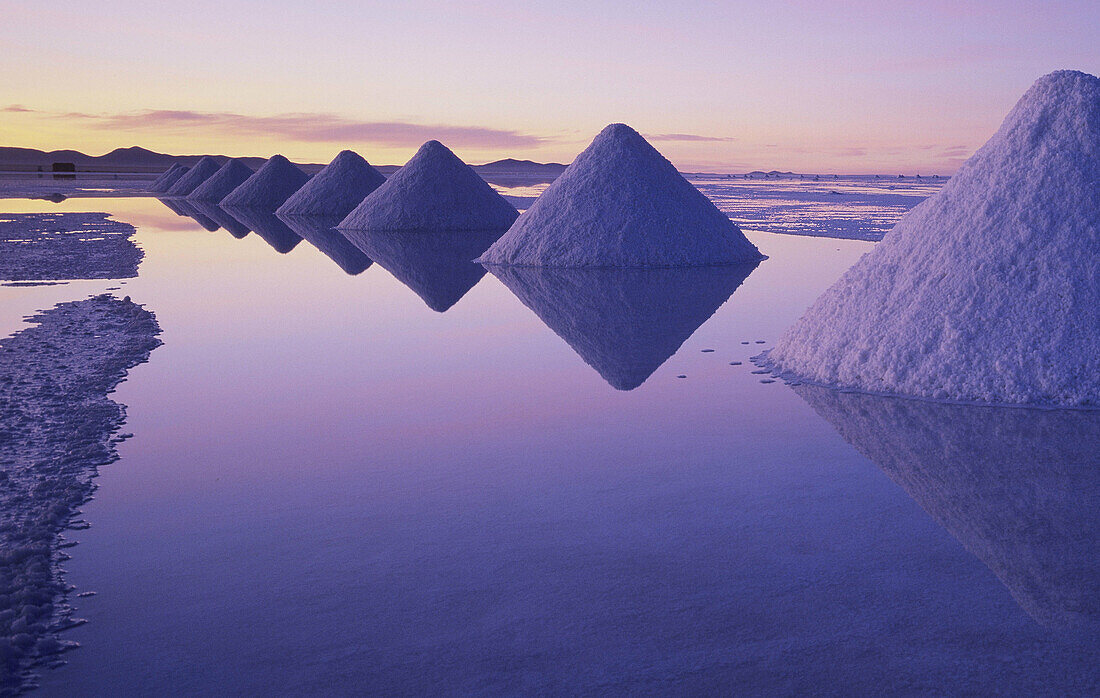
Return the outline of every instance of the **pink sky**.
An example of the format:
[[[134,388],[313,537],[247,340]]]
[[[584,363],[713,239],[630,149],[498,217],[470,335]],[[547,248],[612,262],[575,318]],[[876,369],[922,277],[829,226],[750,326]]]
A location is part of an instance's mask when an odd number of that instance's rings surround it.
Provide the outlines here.
[[[438,138],[471,163],[511,156],[568,163],[598,130],[613,120],[632,124],[683,170],[740,171],[762,168],[817,172],[950,172],[991,134],[1032,80],[1061,67],[1100,73],[1100,3],[1094,2],[687,2],[576,2],[568,0],[534,6],[506,2],[432,3],[419,0],[397,3],[196,0],[172,5],[125,0],[97,4],[93,13],[86,2],[7,0],[1,26],[0,144],[47,149],[73,148],[96,154],[130,144],[173,153],[283,154],[300,161],[326,161],[342,148],[353,148],[377,164],[402,164],[423,140]]]

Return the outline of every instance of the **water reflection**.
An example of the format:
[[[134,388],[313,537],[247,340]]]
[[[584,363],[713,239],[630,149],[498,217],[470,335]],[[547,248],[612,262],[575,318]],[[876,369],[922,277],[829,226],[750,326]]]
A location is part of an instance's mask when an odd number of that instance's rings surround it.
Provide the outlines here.
[[[248,235],[251,230],[238,220],[231,214],[227,211],[214,204],[202,202],[190,202],[192,207],[211,220],[218,224],[235,238],[240,239]]]
[[[486,268],[472,261],[478,257],[502,235],[504,231],[371,231],[343,229],[342,233],[357,247],[420,297],[434,311],[445,312],[461,299],[486,273]]]
[[[757,266],[758,262],[743,265],[678,269],[562,269],[492,266],[491,272],[612,386],[620,390],[631,390],[641,385],[727,300]]]
[[[213,220],[205,215],[192,204],[180,198],[172,199],[158,198],[158,200],[178,216],[191,218],[197,222],[200,226],[208,231],[213,232],[218,230],[220,226]]]
[[[302,237],[297,234],[292,230],[270,210],[239,207],[222,207],[229,213],[266,242],[274,249],[281,254],[285,254],[292,250],[302,241]]]
[[[334,262],[349,275],[358,275],[372,265],[372,260],[353,244],[339,231],[334,228],[342,218],[330,218],[311,216],[286,215],[279,217],[291,230],[314,246]]]
[[[820,415],[835,427],[841,436],[894,480],[929,514],[997,575],[1022,608],[1040,624],[1054,628],[1086,627],[1094,631],[1100,622],[1100,425],[1100,412],[976,407],[849,393],[804,385],[793,388]]]

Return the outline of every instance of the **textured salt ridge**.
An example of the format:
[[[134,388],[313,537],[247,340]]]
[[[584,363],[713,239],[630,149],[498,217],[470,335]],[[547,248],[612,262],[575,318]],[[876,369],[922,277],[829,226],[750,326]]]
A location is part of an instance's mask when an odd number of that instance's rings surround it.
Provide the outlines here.
[[[874,250],[862,258],[783,335],[765,360],[786,376],[870,392],[975,402],[1088,407],[1100,406],[1100,200],[1100,79],[1083,73],[1063,71],[1041,78],[1020,100],[997,132],[938,193],[908,213]]]
[[[190,194],[200,185],[219,170],[220,166],[216,160],[209,156],[204,156],[170,187],[164,192],[166,196],[179,197],[184,197]]]
[[[610,385],[619,390],[631,390],[641,385],[708,319],[727,301],[756,267],[758,262],[748,264],[677,269],[559,269],[507,266],[490,266],[491,272]]]
[[[193,190],[186,198],[190,202],[218,203],[237,187],[241,185],[254,174],[253,170],[238,159],[230,159],[215,173]]]
[[[154,193],[164,193],[182,177],[188,172],[190,168],[179,164],[174,164],[151,183],[147,190]]]
[[[225,210],[216,205],[202,202],[189,202],[194,210],[199,214],[238,239],[249,235],[250,229]]]
[[[278,217],[295,233],[318,249],[349,275],[358,275],[371,266],[372,262],[357,246],[352,243],[339,231],[334,228],[340,221],[339,217],[297,216],[277,213]]]
[[[340,229],[342,233],[368,257],[377,263],[421,298],[429,308],[437,312],[446,312],[482,279],[486,272],[483,266],[471,261],[491,245],[501,234],[502,230],[490,231],[377,231],[353,229]]]
[[[226,212],[266,242],[274,249],[281,254],[286,254],[296,247],[302,240],[300,236],[287,226],[285,222],[278,218],[272,210],[238,207],[222,207]]]
[[[759,250],[747,240],[736,225],[688,181],[636,131],[621,123],[607,126],[574,161],[519,218],[508,231],[479,261],[488,264],[560,267],[668,267],[734,264],[762,259]]]
[[[1100,462],[1100,411],[1048,410],[957,405],[839,391],[804,384],[793,389],[850,444],[880,467],[944,528],[995,573],[1023,609],[1041,625],[1057,628],[1100,627],[1100,557],[1096,553],[1096,541],[1100,539]]]
[[[46,214],[4,214],[0,220],[0,279],[14,281],[42,280],[132,278],[136,276],[144,252],[130,239],[136,230],[129,224],[109,219],[107,213],[50,213]]]
[[[470,167],[437,141],[429,141],[420,148],[413,158],[370,194],[338,225],[339,229],[469,231],[506,230],[516,218],[519,213]]]
[[[74,302],[63,303],[30,319],[36,324],[0,342],[0,496],[0,694],[13,695],[32,684],[34,663],[49,662],[60,652],[76,646],[59,640],[58,632],[75,624],[65,597],[72,590],[64,583],[59,565],[67,558],[61,532],[68,528],[84,528],[88,525],[77,519],[79,507],[91,498],[98,467],[116,461],[115,440],[109,437],[124,424],[125,408],[106,397],[132,367],[144,362],[157,345],[160,330],[153,315],[132,302],[104,295]]]
[[[309,177],[283,156],[275,155],[263,164],[254,174],[224,197],[219,203],[223,208],[240,207],[265,210],[273,212],[308,181]]]
[[[332,161],[282,204],[276,212],[281,216],[318,216],[342,220],[372,192],[385,182],[385,178],[364,159],[353,151],[345,150],[338,154]]]

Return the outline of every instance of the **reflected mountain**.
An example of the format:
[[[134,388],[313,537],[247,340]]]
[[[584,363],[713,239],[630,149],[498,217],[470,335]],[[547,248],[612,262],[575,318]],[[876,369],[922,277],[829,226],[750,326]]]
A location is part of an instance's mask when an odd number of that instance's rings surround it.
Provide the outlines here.
[[[837,391],[805,384],[792,388],[822,417],[832,424],[847,442],[875,463],[930,515],[994,573],[1028,614],[1042,625],[1058,629],[1085,628],[1095,632],[1100,621],[1100,411],[1050,410],[956,405]]]
[[[485,266],[472,262],[502,235],[505,231],[374,231],[342,229],[342,233],[358,248],[419,296],[433,310],[443,313],[460,300],[486,273]]]
[[[184,217],[189,217],[196,221],[201,227],[211,232],[217,231],[220,227],[219,224],[201,212],[192,204],[182,199],[164,199],[158,198],[158,200],[168,208],[179,216]]]
[[[340,222],[340,217],[330,218],[314,216],[286,215],[277,216],[294,232],[314,246],[334,262],[349,275],[356,275],[362,273],[372,264],[372,260],[353,244],[334,226]]]
[[[190,206],[205,216],[219,225],[237,239],[241,239],[249,234],[250,229],[238,220],[231,214],[227,211],[214,204],[196,201],[194,202],[188,202]]]
[[[743,265],[664,269],[622,269],[600,268],[572,269],[505,266],[491,266],[490,271],[550,328],[564,340],[613,387],[619,390],[631,390],[643,384],[734,292],[757,266],[759,261]]]
[[[301,242],[303,238],[292,230],[270,210],[256,209],[240,207],[223,207],[223,209],[260,237],[279,253],[286,254]]]

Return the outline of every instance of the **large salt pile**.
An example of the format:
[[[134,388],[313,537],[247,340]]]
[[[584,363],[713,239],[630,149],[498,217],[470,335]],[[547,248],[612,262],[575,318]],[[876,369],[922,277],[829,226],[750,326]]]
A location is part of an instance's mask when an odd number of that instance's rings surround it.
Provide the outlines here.
[[[242,207],[259,209],[273,212],[308,181],[308,176],[281,155],[275,155],[266,162],[250,177],[222,199],[220,205],[224,207]]]
[[[803,317],[784,334],[764,360],[786,374],[815,382],[867,391],[966,401],[1100,407],[1100,78],[1079,72],[1059,71],[1039,79],[1018,102],[995,135],[937,193],[907,214],[883,240],[816,301]]]
[[[755,268],[758,262],[732,266],[713,266],[678,269],[559,269],[512,266],[492,266],[491,272],[613,387],[619,390],[631,390],[641,385],[729,298]]]
[[[155,193],[164,193],[182,177],[189,169],[188,167],[178,164],[174,164],[152,182],[148,187],[148,191]]]
[[[760,252],[745,237],[735,224],[689,182],[637,132],[622,123],[607,126],[552,185],[523,213],[507,233],[479,260],[487,264],[565,267],[667,267],[733,264],[762,259]]]
[[[364,159],[353,151],[343,150],[331,162],[282,204],[276,212],[282,216],[321,216],[342,219],[385,181],[384,177]]]
[[[516,209],[494,190],[472,169],[438,141],[429,141],[422,146],[411,160],[363,200],[337,227],[344,229],[381,230],[427,230],[442,231],[503,230],[512,224],[518,215]]]
[[[218,203],[228,194],[254,174],[253,170],[238,159],[229,159],[220,169],[192,191],[186,198],[193,202],[198,201],[210,203]]]
[[[218,162],[213,157],[203,156],[196,164],[163,193],[169,196],[186,196],[220,169]]]

